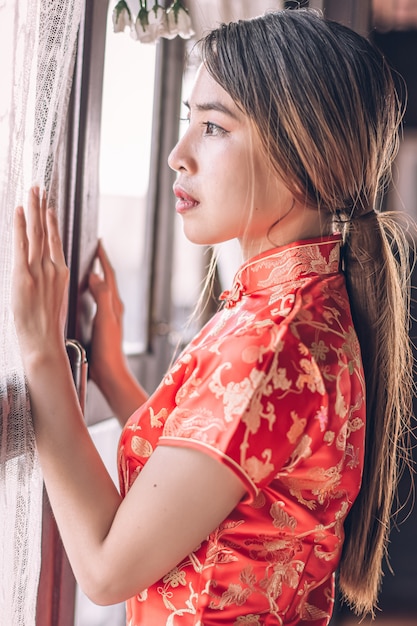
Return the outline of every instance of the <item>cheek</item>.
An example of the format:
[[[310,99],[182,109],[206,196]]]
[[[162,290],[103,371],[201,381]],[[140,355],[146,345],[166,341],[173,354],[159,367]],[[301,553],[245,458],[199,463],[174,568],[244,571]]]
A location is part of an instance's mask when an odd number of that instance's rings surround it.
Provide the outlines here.
[[[252,157],[243,146],[232,146],[226,142],[221,146],[220,142],[211,150],[202,152],[200,162],[205,188],[211,197],[218,197],[228,203],[237,203],[243,212],[253,207],[255,198],[261,185],[257,182],[256,165]]]
[[[253,206],[254,194],[254,187],[250,183],[242,171],[224,166],[213,169],[212,174],[205,178],[205,186],[211,198],[215,198],[230,206],[236,206],[243,212]]]
[[[282,181],[278,179],[276,175],[272,172],[264,171],[257,176],[256,193],[257,205],[270,212],[277,218],[288,210],[292,203],[293,197],[292,193],[287,188]]]
[[[246,161],[240,161],[237,163],[229,163],[227,169],[223,169],[222,175],[225,181],[224,187],[227,191],[229,196],[233,196],[240,205],[242,210],[249,210],[257,206],[257,197],[259,197],[259,190],[254,173]]]

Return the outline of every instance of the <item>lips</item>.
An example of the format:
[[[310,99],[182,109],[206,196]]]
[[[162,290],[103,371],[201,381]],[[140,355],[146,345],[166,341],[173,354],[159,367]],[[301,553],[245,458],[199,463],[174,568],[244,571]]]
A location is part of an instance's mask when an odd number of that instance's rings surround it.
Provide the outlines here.
[[[182,187],[178,185],[174,185],[173,190],[175,195],[177,199],[176,206],[176,211],[179,213],[184,213],[191,209],[195,208],[200,203],[196,199],[189,195]]]

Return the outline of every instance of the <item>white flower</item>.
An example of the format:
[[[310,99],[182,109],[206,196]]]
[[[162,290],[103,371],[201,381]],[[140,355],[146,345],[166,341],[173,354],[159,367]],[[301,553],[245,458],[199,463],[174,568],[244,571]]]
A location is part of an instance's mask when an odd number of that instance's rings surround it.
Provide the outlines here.
[[[139,41],[143,43],[154,43],[155,39],[150,31],[148,27],[144,27],[139,18],[137,18],[134,25],[133,25],[131,34],[132,38]]]
[[[143,43],[155,43],[160,37],[165,35],[168,31],[166,15],[165,9],[156,3],[149,12],[143,8],[140,10],[132,30],[131,36],[136,40],[138,40]]]
[[[113,29],[115,33],[124,32],[127,27],[131,27],[132,23],[131,14],[130,10],[125,1],[126,0],[119,0],[113,11],[112,17],[113,23]]]
[[[164,37],[171,39],[178,35],[185,39],[190,38],[194,33],[190,16],[187,10],[184,8],[179,0],[175,0],[166,12],[169,34],[165,34]]]
[[[154,41],[149,35],[148,25],[149,25],[148,15],[148,11],[145,7],[141,6],[137,17],[132,29],[131,35],[135,40],[139,40],[144,43],[148,43]]]
[[[156,40],[160,37],[165,36],[169,32],[168,28],[166,12],[164,8],[156,3],[155,3],[154,7],[150,10],[148,18],[149,22],[149,27],[152,31]]]

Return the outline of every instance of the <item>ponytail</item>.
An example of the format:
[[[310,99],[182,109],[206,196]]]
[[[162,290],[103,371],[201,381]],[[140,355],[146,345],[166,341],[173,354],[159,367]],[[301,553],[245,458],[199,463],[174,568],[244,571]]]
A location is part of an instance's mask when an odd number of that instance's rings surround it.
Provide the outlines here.
[[[319,210],[321,216],[339,221],[344,237],[344,264],[354,323],[360,341],[366,381],[367,423],[365,462],[361,491],[346,520],[346,538],[340,566],[340,585],[344,598],[359,613],[374,612],[381,580],[382,559],[386,550],[393,497],[397,485],[399,456],[404,454],[412,401],[412,358],[408,334],[409,274],[409,247],[397,214],[376,212],[376,200],[389,179],[399,140],[398,132],[402,111],[391,71],[382,55],[369,41],[341,24],[323,19],[321,14],[310,8],[267,13],[251,20],[224,25],[204,38],[201,44],[204,63],[211,74],[254,123],[272,167],[300,203]]]
[[[345,522],[345,541],[340,567],[340,587],[344,600],[355,608],[357,613],[373,612],[382,578],[382,559],[385,554],[390,527],[391,510],[399,473],[398,459],[402,456],[407,458],[406,441],[409,430],[409,420],[412,410],[412,356],[408,331],[409,309],[409,245],[396,213],[379,213],[372,211],[350,221],[346,228],[344,251],[345,272],[354,325],[360,342],[366,383],[367,426],[364,470],[361,490]]]

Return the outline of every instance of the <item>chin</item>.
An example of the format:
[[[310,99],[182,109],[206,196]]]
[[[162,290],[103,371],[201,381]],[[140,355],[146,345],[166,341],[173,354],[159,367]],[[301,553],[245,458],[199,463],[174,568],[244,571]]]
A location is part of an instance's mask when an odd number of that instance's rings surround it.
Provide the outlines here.
[[[211,246],[222,242],[226,240],[218,237],[211,237],[206,234],[208,233],[195,232],[194,230],[184,227],[184,234],[188,241],[194,244],[198,245]]]

